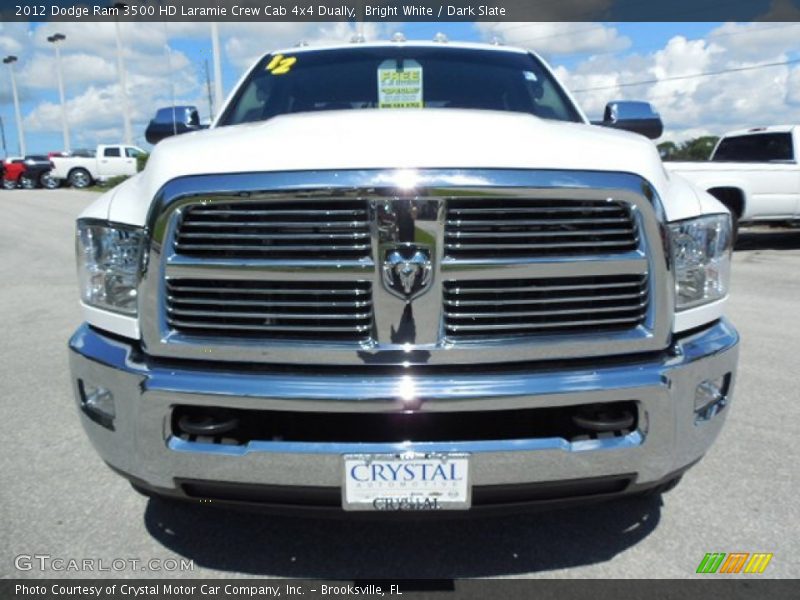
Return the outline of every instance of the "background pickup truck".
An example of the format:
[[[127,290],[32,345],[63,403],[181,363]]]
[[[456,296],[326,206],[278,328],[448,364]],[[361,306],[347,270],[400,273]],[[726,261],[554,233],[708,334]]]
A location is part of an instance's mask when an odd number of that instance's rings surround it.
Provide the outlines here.
[[[708,162],[665,162],[668,171],[678,173],[717,198],[731,211],[736,223],[768,222],[779,223],[800,221],[800,167],[796,159],[800,153],[800,126],[777,126],[764,128],[756,128],[728,133],[719,141]]]
[[[73,187],[84,188],[96,181],[102,181],[119,176],[131,176],[137,173],[137,157],[145,152],[138,147],[122,145],[98,145],[93,156],[78,156],[76,152],[73,156],[51,158],[54,166],[50,174],[55,180],[69,182]]]

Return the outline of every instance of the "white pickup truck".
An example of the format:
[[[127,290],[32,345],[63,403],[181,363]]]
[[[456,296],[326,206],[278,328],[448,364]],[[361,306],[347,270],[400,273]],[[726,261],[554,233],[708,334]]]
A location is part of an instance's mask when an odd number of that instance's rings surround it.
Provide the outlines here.
[[[83,323],[70,341],[72,385],[84,428],[104,461],[146,493],[193,501],[242,502],[311,509],[397,511],[482,509],[665,491],[707,451],[724,423],[735,384],[739,334],[724,316],[731,260],[731,221],[723,204],[679,177],[669,177],[651,140],[623,129],[659,136],[661,120],[646,103],[611,103],[601,126],[593,126],[540,57],[520,48],[434,42],[386,42],[284,50],[266,54],[253,65],[209,129],[202,131],[192,107],[161,110],[148,128],[147,141],[157,143],[145,170],[97,199],[77,220],[77,242]]]
[[[118,145],[98,145],[94,153],[89,152],[87,156],[75,154],[70,156],[55,157],[51,159],[54,166],[50,173],[50,177],[53,182],[53,188],[65,181],[74,187],[79,188],[87,187],[96,181],[104,181],[111,178],[124,175],[131,176],[137,173],[137,157],[145,152],[136,146]]]
[[[717,198],[729,208],[738,224],[757,223],[791,223],[800,221],[800,166],[797,161],[800,154],[800,126],[774,126],[730,132],[720,139],[708,162],[665,162],[668,171],[678,173]]]

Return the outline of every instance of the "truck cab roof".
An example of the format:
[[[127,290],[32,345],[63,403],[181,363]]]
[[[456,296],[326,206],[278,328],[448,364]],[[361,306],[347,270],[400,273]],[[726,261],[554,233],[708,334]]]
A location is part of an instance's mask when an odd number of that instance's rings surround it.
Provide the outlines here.
[[[754,127],[732,131],[724,134],[723,137],[734,137],[760,134],[767,133],[794,133],[800,126],[800,125],[772,125],[774,126]]]
[[[465,49],[486,50],[522,54],[533,53],[530,51],[519,47],[475,42],[444,42],[425,40],[404,40],[402,41],[379,41],[344,43],[340,43],[320,45],[299,45],[291,47],[287,47],[268,52],[267,54],[294,54],[360,48],[375,48],[420,47]]]

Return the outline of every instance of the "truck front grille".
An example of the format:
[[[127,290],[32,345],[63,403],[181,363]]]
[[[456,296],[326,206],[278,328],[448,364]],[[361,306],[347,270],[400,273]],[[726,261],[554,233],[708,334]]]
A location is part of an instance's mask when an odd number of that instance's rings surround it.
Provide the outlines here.
[[[474,338],[566,334],[592,334],[633,328],[643,323],[648,307],[647,275],[593,276],[523,280],[497,280],[445,281],[443,285],[444,323],[447,338],[452,341]]]
[[[373,318],[371,282],[297,282],[178,279],[168,279],[166,286],[167,322],[174,330],[188,335],[206,337],[247,337],[251,338],[359,342],[369,337]]]
[[[674,304],[674,282],[665,252],[661,202],[655,189],[641,177],[625,173],[483,169],[417,169],[412,172],[380,169],[271,172],[179,177],[165,184],[150,211],[148,260],[139,292],[141,337],[149,354],[172,358],[270,364],[394,367],[398,365],[444,367],[610,356],[663,350],[668,345]]]
[[[636,222],[626,204],[614,201],[598,200],[548,200],[510,198],[504,199],[481,200],[478,204],[472,199],[448,201],[445,229],[445,254],[452,258],[567,256],[620,253],[636,249],[639,240]]]
[[[199,204],[188,207],[182,215],[175,236],[175,250],[182,255],[209,258],[311,259],[315,260],[358,259],[370,256],[370,234],[365,201],[295,201],[291,202],[240,202]]]

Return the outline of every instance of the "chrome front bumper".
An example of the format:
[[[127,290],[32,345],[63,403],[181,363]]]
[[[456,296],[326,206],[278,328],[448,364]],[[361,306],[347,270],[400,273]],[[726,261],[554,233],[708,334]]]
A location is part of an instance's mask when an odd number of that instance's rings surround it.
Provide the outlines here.
[[[472,486],[507,486],[631,475],[636,488],[656,483],[696,462],[709,448],[723,424],[727,410],[716,411],[712,418],[698,419],[694,408],[695,390],[701,382],[729,375],[725,406],[734,388],[739,338],[731,324],[724,320],[676,342],[667,352],[642,358],[627,358],[551,366],[522,366],[447,372],[440,369],[417,375],[390,374],[364,366],[360,372],[323,370],[247,369],[211,362],[164,363],[144,356],[137,347],[101,334],[83,324],[69,343],[73,389],[80,408],[86,386],[101,386],[113,392],[116,415],[111,429],[80,411],[82,423],[99,454],[112,467],[143,485],[179,493],[182,480],[273,486],[339,488],[342,481],[342,454],[410,451],[433,452],[470,452]],[[171,436],[171,409],[177,405],[322,412],[459,411],[484,411],[611,402],[635,399],[640,405],[639,428],[623,437],[573,442],[560,438],[548,438],[446,443],[349,443],[260,441],[237,447],[184,441]]]

